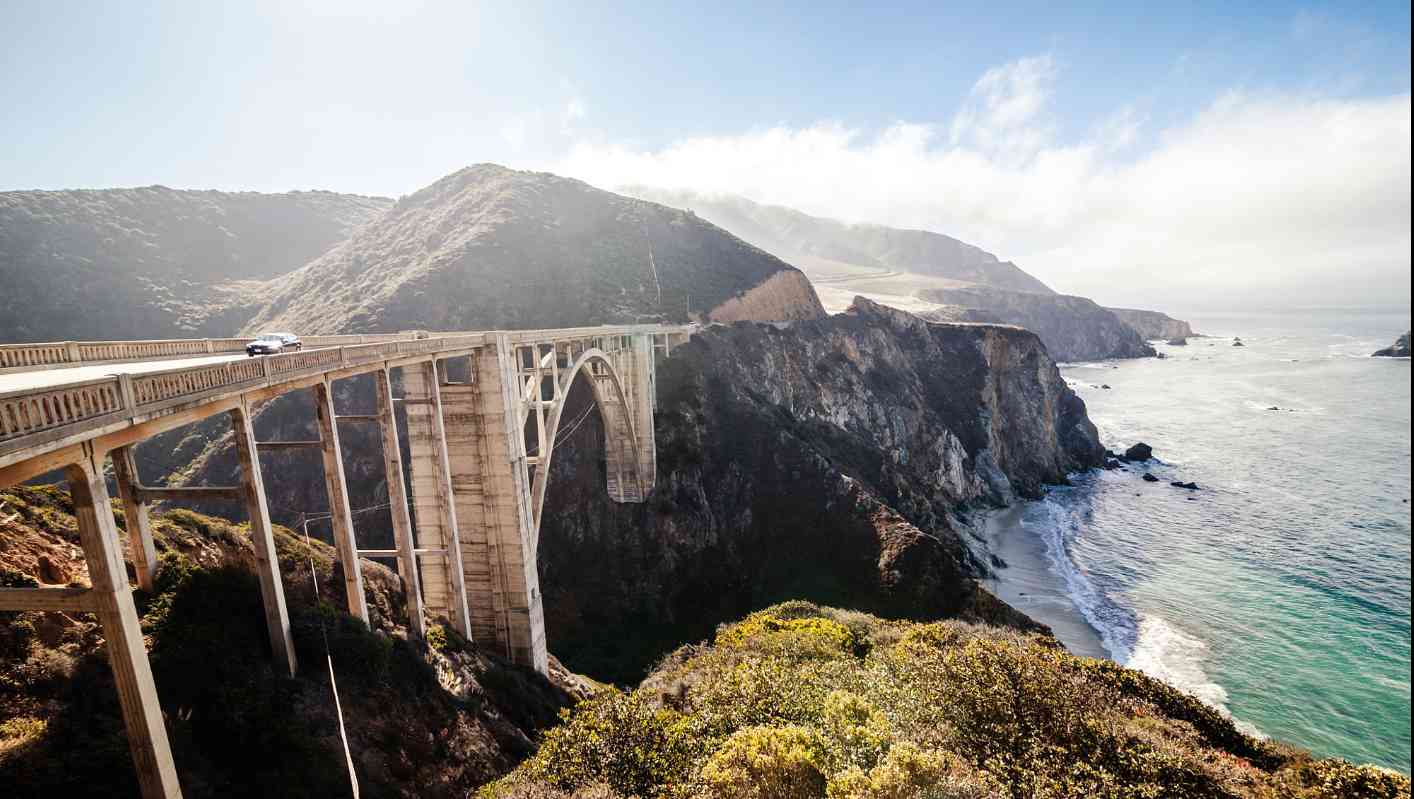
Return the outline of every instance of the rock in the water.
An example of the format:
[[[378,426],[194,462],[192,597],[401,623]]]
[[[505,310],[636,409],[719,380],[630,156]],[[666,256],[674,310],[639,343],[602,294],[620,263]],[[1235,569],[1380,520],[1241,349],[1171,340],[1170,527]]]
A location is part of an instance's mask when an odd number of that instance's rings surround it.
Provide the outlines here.
[[[1102,383],[1101,388],[1105,390],[1110,390],[1111,386],[1107,384],[1103,384]]]
[[[1379,357],[1410,357],[1411,332],[1407,332],[1397,339],[1392,346],[1376,351],[1372,356]]]
[[[1170,339],[1167,343],[1172,346],[1186,346],[1188,342],[1187,342],[1186,338],[1180,337],[1178,338]]]
[[[1196,483],[1192,482],[1175,481],[1171,481],[1170,485],[1174,487],[1183,488],[1189,490],[1200,490]]]
[[[1142,475],[1142,479],[1147,482],[1159,482],[1159,478],[1148,472],[1146,472]]]
[[[1110,457],[1105,460],[1104,468],[1109,469],[1118,469],[1123,468],[1121,461],[1112,457]]]
[[[1153,451],[1151,447],[1145,443],[1139,442],[1129,447],[1125,452],[1125,457],[1131,460],[1144,461],[1151,459]]]
[[[1234,347],[1244,347],[1245,345],[1240,338],[1234,338],[1232,345]]]

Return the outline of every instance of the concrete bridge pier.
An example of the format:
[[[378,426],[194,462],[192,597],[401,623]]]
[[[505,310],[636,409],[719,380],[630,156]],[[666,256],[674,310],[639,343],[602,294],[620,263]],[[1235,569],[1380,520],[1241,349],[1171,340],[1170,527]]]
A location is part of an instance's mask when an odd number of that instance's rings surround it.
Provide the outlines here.
[[[82,547],[89,571],[91,586],[86,595],[87,607],[81,608],[95,613],[100,621],[124,719],[128,741],[144,799],[178,799],[182,795],[132,593],[128,581],[101,462],[89,446],[86,459],[66,466],[65,474],[74,505]]]

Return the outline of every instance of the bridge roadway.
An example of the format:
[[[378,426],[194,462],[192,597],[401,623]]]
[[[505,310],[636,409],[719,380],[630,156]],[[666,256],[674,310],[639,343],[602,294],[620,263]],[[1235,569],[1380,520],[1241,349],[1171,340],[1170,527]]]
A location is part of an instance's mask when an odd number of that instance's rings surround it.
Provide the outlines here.
[[[616,502],[643,502],[657,477],[653,429],[656,360],[691,335],[691,327],[640,325],[549,330],[306,338],[307,350],[248,359],[238,339],[0,345],[0,488],[61,469],[72,495],[91,587],[0,588],[0,611],[94,612],[102,625],[143,797],[182,796],[124,562],[125,555],[110,503],[105,470],[110,457],[125,520],[127,547],[139,587],[151,589],[158,567],[149,518],[151,503],[174,497],[218,496],[240,500],[247,512],[272,653],[278,669],[296,672],[296,662],[258,451],[305,446],[321,451],[335,544],[345,581],[345,601],[352,616],[368,621],[359,557],[396,557],[413,638],[424,637],[424,615],[443,618],[464,636],[544,673],[548,667],[536,552],[550,462],[568,391],[582,374],[605,424],[606,489]],[[145,438],[217,415],[229,417],[240,465],[239,486],[155,487],[140,484],[132,448]],[[345,479],[339,427],[356,423],[374,424],[379,430],[396,549],[359,548]],[[318,441],[258,441],[252,422],[254,408],[282,394],[313,392]],[[374,378],[374,415],[339,415],[334,405],[336,381],[370,373]],[[447,365],[462,359],[469,380],[452,383]],[[405,434],[411,454],[405,465],[398,442]],[[400,431],[396,405],[402,404],[405,429]]]
[[[64,385],[94,380],[117,374],[139,375],[177,368],[187,368],[247,359],[246,355],[225,354],[195,357],[131,362],[116,362],[85,366],[70,366],[34,371],[0,372],[0,395],[16,392],[60,387]]]

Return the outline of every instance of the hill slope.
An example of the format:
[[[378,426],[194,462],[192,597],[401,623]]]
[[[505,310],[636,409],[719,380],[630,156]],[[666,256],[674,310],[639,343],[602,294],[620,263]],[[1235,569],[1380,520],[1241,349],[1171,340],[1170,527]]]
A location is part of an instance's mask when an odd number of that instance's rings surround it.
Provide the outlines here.
[[[342,583],[331,547],[276,527],[275,538],[301,670],[292,679],[273,670],[248,528],[183,511],[154,515],[154,538],[163,564],[154,592],[135,596],[185,797],[279,796],[302,797],[348,796],[349,783],[325,659],[325,640],[333,658],[352,757],[364,796],[465,798],[475,787],[504,773],[534,750],[541,731],[557,722],[557,711],[587,693],[587,684],[552,664],[552,680],[481,652],[440,623],[430,622],[429,648],[408,640],[398,575],[369,561],[362,563],[373,629],[329,605]],[[8,799],[137,797],[138,789],[100,628],[88,614],[0,613],[0,782]],[[0,586],[87,583],[68,493],[49,486],[0,490]],[[315,602],[309,568],[317,569],[323,602]]]
[[[340,241],[391,204],[387,199],[321,192],[275,194],[186,191],[152,187],[103,190],[0,192],[0,335],[0,342],[219,336],[234,334],[254,309],[253,286],[240,281],[263,281],[292,271]]]
[[[399,201],[387,214],[323,256],[282,280],[250,327],[283,327],[305,332],[383,332],[414,328],[437,330],[557,327],[658,320],[686,321],[689,313],[727,320],[813,318],[824,313],[804,276],[786,263],[685,212],[599,190],[577,180],[483,164],[458,171]]]
[[[1049,294],[1053,290],[1014,264],[957,239],[930,231],[902,229],[870,224],[850,224],[831,219],[812,216],[787,207],[758,204],[744,198],[730,195],[707,195],[634,186],[624,190],[631,195],[688,209],[759,247],[793,262],[799,255],[859,266],[901,271],[1012,290]]]

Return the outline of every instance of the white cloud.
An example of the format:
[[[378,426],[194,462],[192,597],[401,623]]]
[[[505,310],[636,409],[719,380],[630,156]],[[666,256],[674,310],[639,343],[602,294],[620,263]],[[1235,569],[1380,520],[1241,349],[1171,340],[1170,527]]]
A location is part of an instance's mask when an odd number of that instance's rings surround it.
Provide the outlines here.
[[[1035,154],[1050,138],[1052,132],[1044,117],[1052,95],[1057,71],[1053,58],[1048,55],[1022,59],[987,70],[973,87],[967,103],[954,119],[951,131],[951,144],[968,145],[1007,160],[1024,159]]]
[[[1089,135],[1076,142],[1058,143],[1047,110],[1056,67],[1048,56],[987,70],[958,117],[945,127],[900,121],[875,134],[827,122],[801,128],[777,127],[734,135],[688,138],[654,151],[581,141],[553,168],[605,187],[638,184],[736,194],[825,216],[934,230],[965,239],[1015,261],[1061,290],[1109,301],[1200,308],[1249,302],[1408,303],[1410,251],[1410,95],[1358,100],[1229,92],[1180,125],[1148,132],[1142,116],[1124,107],[1095,122]]]
[[[576,96],[567,101],[561,113],[561,132],[567,135],[572,135],[577,124],[587,116],[587,106],[581,98]]]

